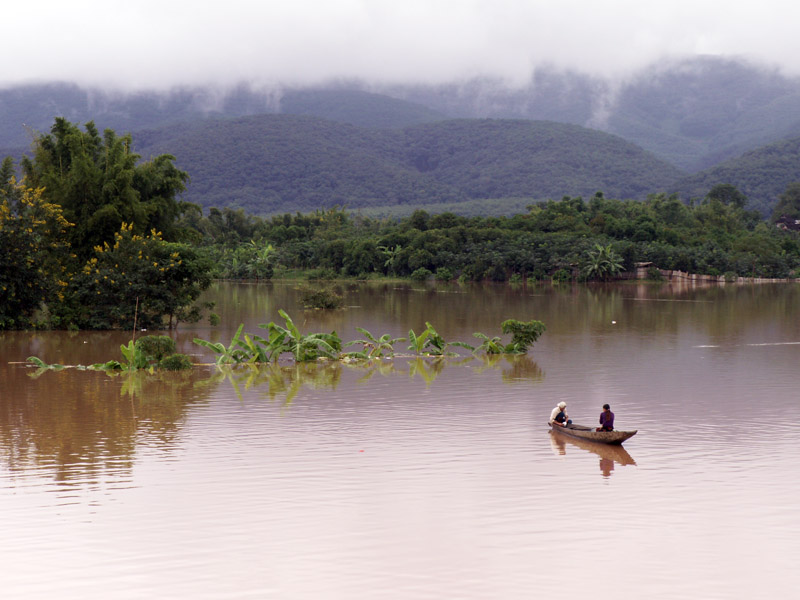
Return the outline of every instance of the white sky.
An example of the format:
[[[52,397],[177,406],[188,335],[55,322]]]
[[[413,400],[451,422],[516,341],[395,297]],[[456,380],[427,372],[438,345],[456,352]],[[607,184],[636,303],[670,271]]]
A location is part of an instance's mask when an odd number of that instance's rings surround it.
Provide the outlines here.
[[[317,83],[339,78],[356,78],[383,83],[456,81],[478,75],[495,75],[518,85],[527,81],[535,65],[548,64],[606,76],[623,76],[660,58],[706,54],[744,57],[781,67],[787,74],[800,74],[800,5],[784,0],[741,1],[679,0],[373,0],[83,0],[22,0],[3,7],[0,43],[3,58],[0,85],[56,80],[133,89],[212,83],[229,85],[244,81],[264,85]]]

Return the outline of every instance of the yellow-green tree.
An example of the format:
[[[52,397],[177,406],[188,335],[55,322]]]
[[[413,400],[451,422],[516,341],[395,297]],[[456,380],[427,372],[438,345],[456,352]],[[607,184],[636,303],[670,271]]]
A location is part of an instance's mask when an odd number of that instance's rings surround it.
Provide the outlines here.
[[[154,230],[146,235],[135,234],[132,224],[123,223],[111,243],[106,242],[94,248],[94,255],[85,264],[70,286],[74,301],[72,319],[79,327],[97,329],[130,328],[136,323],[140,327],[153,328],[164,326],[174,327],[180,321],[195,321],[200,315],[195,302],[200,294],[210,283],[210,264],[192,248],[183,244],[164,241],[160,233]]]
[[[60,206],[46,200],[42,188],[33,188],[14,180],[11,160],[6,158],[0,171],[0,255],[0,329],[29,327],[34,315],[45,303],[56,304],[64,299],[64,290],[68,283],[69,275],[63,259],[69,255],[69,248],[66,242],[66,230],[72,226],[64,217]]]

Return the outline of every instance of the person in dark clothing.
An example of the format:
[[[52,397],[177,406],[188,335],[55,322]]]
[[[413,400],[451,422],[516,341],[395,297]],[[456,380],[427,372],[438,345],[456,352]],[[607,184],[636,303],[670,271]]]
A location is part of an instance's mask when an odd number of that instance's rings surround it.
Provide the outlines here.
[[[596,431],[613,431],[614,419],[614,413],[610,409],[610,404],[603,404],[603,411],[600,415],[599,422],[601,426],[596,429]]]

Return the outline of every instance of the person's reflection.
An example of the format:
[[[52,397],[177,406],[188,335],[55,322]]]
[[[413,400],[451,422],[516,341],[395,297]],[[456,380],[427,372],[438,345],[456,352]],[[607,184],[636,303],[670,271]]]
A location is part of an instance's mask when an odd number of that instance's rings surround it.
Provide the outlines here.
[[[566,444],[563,438],[552,431],[550,431],[550,436],[551,446],[555,455],[560,456],[564,456],[566,453]]]
[[[577,447],[595,454],[599,457],[599,464],[600,470],[604,478],[608,478],[612,475],[617,464],[624,466],[631,465],[637,465],[635,461],[627,451],[620,445],[607,445],[589,441],[571,438],[552,430],[549,432],[552,450],[556,456],[566,456],[568,445]]]

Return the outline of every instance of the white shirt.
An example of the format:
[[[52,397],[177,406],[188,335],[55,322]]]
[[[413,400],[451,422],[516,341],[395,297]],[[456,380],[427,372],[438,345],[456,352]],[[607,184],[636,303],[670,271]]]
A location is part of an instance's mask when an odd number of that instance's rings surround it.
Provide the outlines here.
[[[555,420],[556,416],[563,410],[560,407],[556,406],[551,413],[549,421],[549,424],[552,424]],[[564,409],[565,414],[566,416],[566,409]]]

